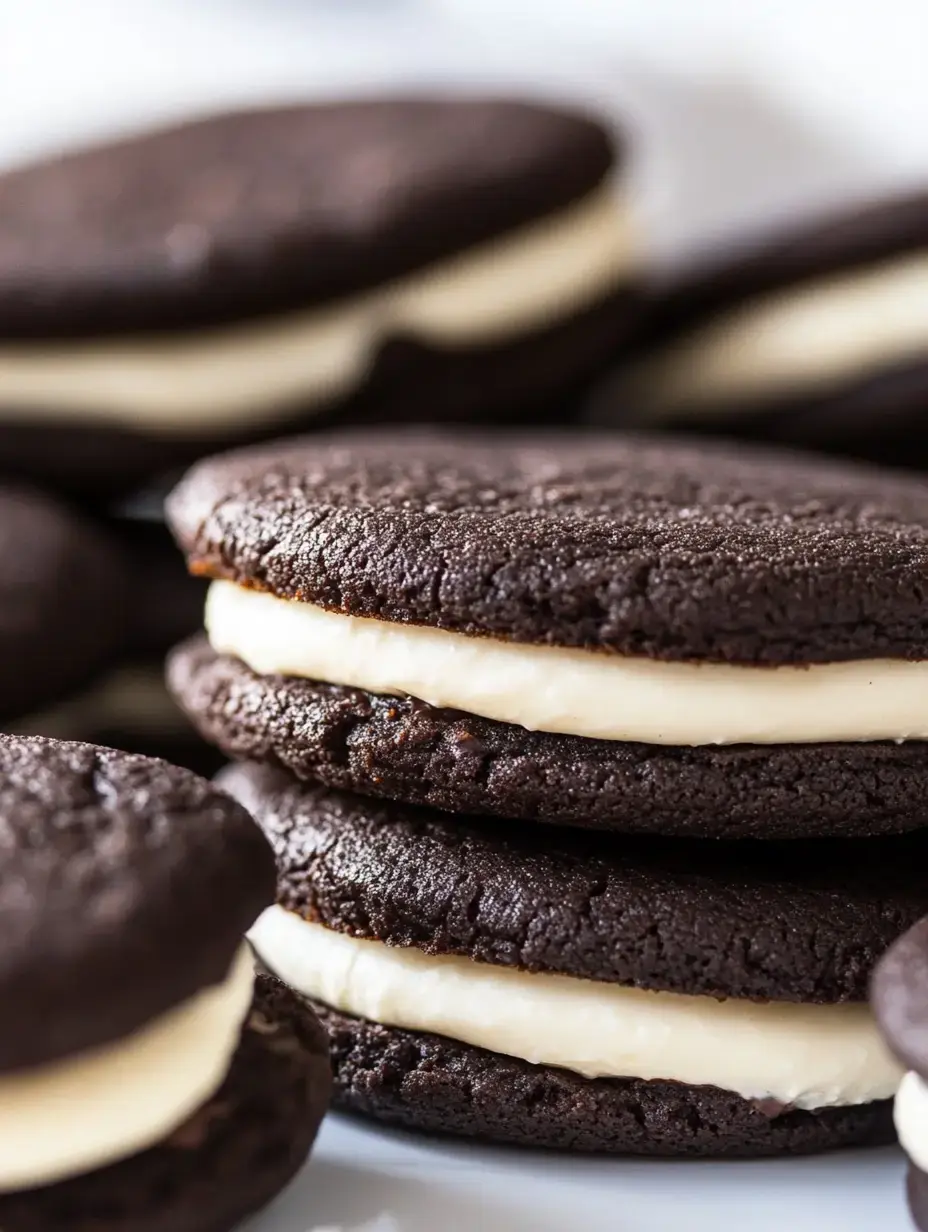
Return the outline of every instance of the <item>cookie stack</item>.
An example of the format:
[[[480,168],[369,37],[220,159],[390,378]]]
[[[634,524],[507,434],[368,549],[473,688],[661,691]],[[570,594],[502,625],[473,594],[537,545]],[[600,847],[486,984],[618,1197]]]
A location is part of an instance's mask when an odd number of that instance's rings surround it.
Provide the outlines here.
[[[223,781],[262,824],[279,857],[278,900],[251,933],[263,961],[319,1007],[334,1043],[337,1105],[395,1124],[529,1145],[666,1155],[764,1155],[888,1141],[899,1066],[883,1045],[867,1005],[868,977],[881,952],[928,909],[920,863],[926,851],[928,637],[922,607],[928,548],[928,485],[869,469],[778,454],[631,438],[393,434],[296,440],[222,456],[197,465],[169,498],[169,518],[193,572],[211,578],[206,636],[178,648],[168,669],[174,693],[205,736],[238,762]]]
[[[210,773],[219,766],[164,692],[162,661],[169,647],[198,628],[203,594],[181,565],[160,520],[165,474],[229,444],[325,421],[560,416],[570,395],[600,372],[637,313],[640,252],[620,185],[626,148],[594,119],[566,109],[506,99],[385,98],[228,113],[190,121],[0,174],[0,476],[55,494],[98,525],[71,534],[110,542],[106,584],[72,604],[76,560],[57,578],[43,531],[0,538],[0,567],[35,557],[43,580],[25,598],[46,662],[29,653],[24,679],[55,675],[57,687],[25,690],[0,702],[0,723],[15,730],[157,753]],[[6,639],[0,618],[0,666],[20,671],[20,635]],[[74,647],[58,631],[65,618],[76,631]]]
[[[227,1232],[278,1192],[303,1163],[326,1107],[331,1081],[324,1033],[306,1005],[271,977],[257,977],[243,933],[274,896],[274,863],[271,849],[244,810],[205,781],[163,762],[88,745],[0,735],[0,924],[0,988],[4,1006],[0,1043],[0,1224],[6,1232],[203,1232]]]

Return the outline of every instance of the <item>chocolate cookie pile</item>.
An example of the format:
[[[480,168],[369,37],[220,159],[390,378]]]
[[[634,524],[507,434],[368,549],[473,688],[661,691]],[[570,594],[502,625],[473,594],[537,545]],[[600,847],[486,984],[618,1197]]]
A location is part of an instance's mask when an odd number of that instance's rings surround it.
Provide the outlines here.
[[[393,433],[299,439],[217,457],[197,465],[169,497],[168,517],[193,574],[210,578],[205,635],[178,648],[169,664],[170,687],[202,734],[239,762],[222,781],[262,824],[278,856],[278,899],[250,933],[264,964],[316,1004],[333,1042],[337,1105],[392,1124],[534,1146],[661,1155],[766,1155],[890,1141],[899,1065],[884,1047],[867,1003],[869,975],[884,949],[928,910],[924,878],[928,655],[922,604],[928,553],[928,484],[871,469],[777,453],[636,437]]]
[[[305,1003],[270,977],[257,975],[243,933],[274,896],[274,859],[268,844],[241,806],[192,773],[152,759],[92,746],[30,737],[0,736],[0,933],[0,987],[4,1006],[0,1045],[0,1223],[6,1232],[226,1232],[272,1198],[303,1163],[327,1105],[331,1080],[324,1032]]]

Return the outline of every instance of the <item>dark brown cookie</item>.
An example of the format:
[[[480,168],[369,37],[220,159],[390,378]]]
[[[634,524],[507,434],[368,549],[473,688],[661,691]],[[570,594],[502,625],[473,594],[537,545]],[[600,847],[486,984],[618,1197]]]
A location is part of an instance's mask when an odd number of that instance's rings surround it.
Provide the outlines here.
[[[205,988],[225,979],[244,932],[273,897],[275,873],[272,851],[243,808],[198,776],[163,762],[91,746],[25,737],[0,736],[0,1002],[15,1009],[0,1021],[0,1072],[40,1065],[121,1038]]]
[[[195,467],[168,500],[169,518],[194,572],[226,578],[345,613],[529,642],[615,651],[673,660],[711,660],[753,664],[807,663],[883,656],[928,658],[923,583],[928,565],[928,483],[868,469],[775,452],[663,442],[645,437],[431,434],[392,434],[298,440],[211,459]]]
[[[243,764],[224,771],[219,780],[254,815],[274,845],[279,867],[278,900],[284,907],[342,932],[439,954],[455,954],[497,964],[687,994],[821,1003],[866,1000],[870,970],[888,945],[928,909],[928,890],[921,869],[928,842],[925,837],[759,845],[635,840],[477,820],[367,799],[295,782],[285,771]]]
[[[175,643],[197,630],[202,624],[206,588],[201,580],[191,577],[166,527],[159,516],[116,516],[105,520],[105,530],[120,543],[128,565],[129,612],[126,653],[135,658],[162,658]]]
[[[386,1028],[315,1005],[330,1035],[335,1076],[335,1106],[402,1127],[539,1148],[617,1154],[750,1157],[805,1153],[893,1142],[891,1101],[810,1111],[797,1110],[767,1101],[751,1101],[714,1087],[634,1079],[589,1079],[553,1067],[536,1065],[429,1034]]]
[[[878,1022],[891,1049],[907,1067],[928,1077],[928,919],[922,919],[896,940],[877,966],[873,976],[871,999]]]
[[[235,657],[218,655],[200,635],[177,648],[168,659],[169,686],[203,737],[230,757],[282,766],[302,780],[374,796],[449,810],[628,833],[724,838],[793,839],[831,836],[864,837],[923,828],[928,790],[928,742],[678,747],[598,740],[540,732],[435,707],[411,698],[373,695],[356,689],[290,677],[258,675]]]
[[[101,1170],[45,1188],[0,1195],[0,1224],[6,1232],[155,1232],[230,1232],[247,1216],[272,1199],[300,1168],[307,1156],[328,1103],[331,1081],[326,1036],[308,1005],[270,977],[259,977],[255,999],[228,1077],[214,1097],[160,1145]]]
[[[0,721],[9,721],[64,697],[121,654],[127,637],[128,601],[125,562],[120,550],[99,530],[42,494],[5,486],[0,489]]]
[[[924,1173],[915,1165],[910,1163],[907,1174],[907,1194],[910,1212],[917,1228],[924,1232],[928,1227],[928,1174]]]
[[[925,470],[928,465],[928,437],[925,408],[928,403],[928,362],[918,362],[879,369],[840,383],[803,391],[801,398],[788,393],[766,396],[747,405],[743,403],[697,415],[687,412],[662,419],[662,427],[713,437],[737,438],[754,443],[798,447],[888,466]],[[620,385],[613,384],[594,393],[590,418],[602,424],[617,420],[630,425],[640,421],[630,405],[626,411]]]
[[[65,156],[0,177],[0,338],[70,337],[210,325],[325,302],[383,282],[559,211],[601,184],[614,162],[612,142],[597,122],[566,110],[496,99],[458,101],[380,99],[225,114]]]
[[[928,194],[922,192],[893,200],[884,200],[788,228],[701,264],[677,278],[654,285],[638,313],[635,339],[629,349],[634,358],[654,358],[732,311],[749,312],[775,296],[801,290],[824,280],[867,270],[911,252],[915,257],[928,246]],[[915,355],[908,361],[893,359],[846,378],[808,384],[800,380],[791,390],[759,394],[731,402],[707,402],[698,406],[657,408],[662,427],[710,435],[803,447],[884,464],[924,469],[928,456],[925,407],[928,400],[928,359]],[[593,422],[631,427],[653,421],[653,415],[620,369],[592,393],[588,415]]]

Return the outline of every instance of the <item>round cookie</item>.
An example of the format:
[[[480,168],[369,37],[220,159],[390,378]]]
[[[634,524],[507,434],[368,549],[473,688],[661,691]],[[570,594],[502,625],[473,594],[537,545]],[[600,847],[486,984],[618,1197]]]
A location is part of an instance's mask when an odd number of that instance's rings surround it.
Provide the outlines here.
[[[924,744],[888,742],[758,746],[673,747],[591,739],[535,731],[429,705],[411,697],[379,696],[356,689],[279,675],[261,676],[233,655],[218,655],[202,635],[180,645],[168,659],[168,683],[204,738],[230,758],[261,761],[283,766],[300,779],[350,791],[446,809],[586,828],[695,837],[781,839],[845,833],[895,833],[922,828],[928,769]]]
[[[607,181],[625,154],[597,122],[579,113],[508,99],[431,100],[423,98],[326,103],[221,114],[59,157],[0,176],[0,473],[22,474],[97,500],[226,444],[273,435],[283,425],[325,419],[486,419],[553,410],[603,364],[632,319],[639,258],[628,220]],[[53,427],[61,447],[46,448]]]
[[[126,1035],[225,975],[242,935],[273,894],[274,864],[266,842],[247,814],[204,779],[160,761],[85,744],[7,735],[0,737],[0,807],[7,836],[0,877],[9,891],[3,895],[3,943],[0,949],[0,996],[18,1012],[5,1016],[0,1035],[0,1075],[101,1046]]]
[[[297,783],[283,771],[244,763],[224,771],[220,783],[250,810],[268,834],[279,860],[278,905],[264,914],[250,935],[263,962],[315,1002],[332,1034],[338,1104],[394,1123],[527,1144],[658,1154],[765,1154],[889,1140],[889,1102],[899,1071],[883,1051],[865,1003],[869,972],[882,951],[924,910],[927,895],[914,872],[925,844],[922,835],[850,844],[671,845],[561,832],[542,841],[532,827],[487,822],[371,800]],[[760,1073],[769,1059],[784,1072]]]
[[[896,465],[920,467],[928,390],[928,335],[919,324],[926,317],[921,299],[928,262],[928,195],[920,193],[881,201],[797,225],[701,265],[652,289],[630,358],[592,397],[591,417],[598,422],[637,426],[660,426],[806,447]]]
[[[126,638],[126,590],[125,563],[117,546],[97,529],[41,493],[5,485],[0,488],[0,723],[10,721],[70,694],[120,655]]]
[[[910,1159],[907,1192],[913,1218],[918,1229],[928,1228],[928,921],[928,917],[915,924],[891,946],[874,971],[871,998],[876,1018],[890,1048],[907,1069],[895,1101],[895,1120],[900,1142]]]
[[[243,1218],[272,1200],[302,1166],[310,1150],[329,1097],[331,1077],[326,1036],[317,1019],[297,997],[269,976],[258,976],[254,1003],[243,1026],[242,1038],[226,1080],[213,1097],[163,1143],[93,1173],[75,1177],[48,1188],[0,1194],[0,1219],[6,1232],[120,1232],[130,1227],[136,1232],[230,1232]]]
[[[337,1075],[336,1100],[338,1108],[408,1129],[502,1142],[526,1148],[610,1154],[743,1158],[810,1153],[887,1144],[893,1140],[890,1102],[810,1111],[793,1110],[766,1100],[748,1101],[711,1087],[688,1087],[680,1083],[613,1079],[586,1080],[565,1070],[536,1066],[430,1034],[388,1028],[334,1011],[317,1001],[313,1003],[330,1036],[333,1064]]]
[[[311,1010],[272,980],[256,981],[253,959],[242,934],[273,898],[275,871],[272,850],[244,809],[214,786],[191,773],[156,760],[89,745],[0,735],[0,809],[5,839],[0,878],[0,990],[7,1008],[0,1035],[0,1222],[13,1232],[47,1229],[202,1229],[225,1232],[277,1192],[301,1164],[326,1107],[330,1079],[324,1039]],[[80,1126],[60,1116],[66,1106],[81,1106]]]
[[[164,758],[173,764],[184,765],[209,778],[224,763],[221,755],[204,743],[168,693],[164,681],[164,656],[171,645],[197,628],[201,621],[205,586],[197,579],[190,577],[163,523],[150,518],[123,516],[101,520],[100,531],[121,550],[121,592],[117,612],[125,627],[109,662],[65,696],[16,716],[8,725],[19,733],[87,742]]]
[[[168,516],[193,572],[216,579],[207,604],[208,639],[178,648],[168,669],[173,692],[205,737],[231,756],[282,764],[302,779],[445,809],[604,829],[697,836],[771,838],[873,835],[919,828],[928,780],[928,734],[921,702],[928,672],[921,594],[928,553],[928,484],[874,470],[779,453],[655,440],[532,433],[491,438],[468,434],[364,435],[293,441],[213,458],[195,467],[168,499]]]

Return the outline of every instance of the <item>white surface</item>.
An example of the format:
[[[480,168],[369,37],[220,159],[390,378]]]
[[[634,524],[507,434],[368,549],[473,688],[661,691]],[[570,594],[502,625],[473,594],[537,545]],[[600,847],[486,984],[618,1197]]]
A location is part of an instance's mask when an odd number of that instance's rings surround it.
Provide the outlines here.
[[[904,1158],[894,1149],[799,1160],[722,1163],[574,1158],[425,1140],[332,1116],[327,1120],[310,1163],[290,1189],[260,1219],[250,1222],[242,1232],[314,1232],[333,1229],[362,1232],[726,1232],[912,1232],[903,1196]]]

